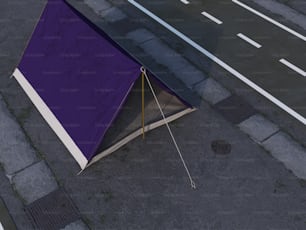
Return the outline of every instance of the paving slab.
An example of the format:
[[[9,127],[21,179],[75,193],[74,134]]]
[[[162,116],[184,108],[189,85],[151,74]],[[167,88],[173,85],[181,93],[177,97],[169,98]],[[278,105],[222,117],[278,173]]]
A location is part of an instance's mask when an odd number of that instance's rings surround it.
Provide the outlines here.
[[[81,220],[79,220],[77,221],[72,223],[68,225],[64,228],[61,230],[89,230],[89,229],[85,223]]]
[[[306,180],[306,149],[300,145],[300,144],[293,140],[290,136],[283,132],[279,132],[271,137],[265,141],[263,143],[264,148],[268,150],[274,157],[280,161],[298,177],[302,179]]]
[[[57,189],[58,187],[57,183],[54,178],[50,170],[47,166],[44,161],[41,161],[19,172],[14,176],[12,180],[16,190],[21,196],[26,204],[28,204],[44,196]]]
[[[94,0],[87,0],[83,2],[92,9],[95,13],[101,17],[102,17],[107,21],[112,22],[116,22],[126,18],[126,16],[121,10],[116,7],[113,7],[109,2],[104,0],[100,1]]]
[[[194,86],[194,90],[205,100],[211,104],[215,104],[227,98],[232,94],[212,78],[209,78],[199,83]]]
[[[235,95],[233,95],[225,99],[214,105],[214,108],[218,111],[229,121],[235,124],[238,124],[256,113],[255,109],[240,97]]]
[[[0,112],[1,116],[0,123],[0,162],[3,166],[7,174],[13,174],[18,171],[32,164],[37,160],[36,153],[30,145],[28,141],[20,127],[8,110],[1,96],[0,97]]]
[[[152,33],[146,29],[142,28],[139,29],[135,30],[134,30],[128,33],[127,33],[126,37],[132,40],[136,43],[139,44],[148,41],[152,39],[156,39],[157,37]]]
[[[101,11],[106,10],[112,7],[112,6],[108,1],[102,0],[85,0],[84,3],[90,7],[95,13],[100,14]]]
[[[256,141],[258,142],[262,142],[273,134],[280,130],[278,126],[262,116],[263,115],[256,114],[246,120],[242,122],[238,125],[241,130],[246,133]]]
[[[100,12],[100,16],[104,18],[106,21],[111,22],[115,22],[125,19],[127,17],[121,10],[116,7],[112,7],[106,10],[104,10]]]

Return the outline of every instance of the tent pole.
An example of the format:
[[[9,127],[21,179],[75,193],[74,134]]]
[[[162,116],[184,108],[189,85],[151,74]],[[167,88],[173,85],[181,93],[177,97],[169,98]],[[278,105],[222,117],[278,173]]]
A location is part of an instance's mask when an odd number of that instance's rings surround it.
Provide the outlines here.
[[[189,170],[186,164],[179,147],[170,128],[170,127],[164,114],[160,104],[155,93],[153,88],[146,73],[146,69],[143,67],[141,67],[141,71],[143,76],[145,77],[151,91],[157,104],[162,116],[166,126],[168,130],[174,144],[182,162],[188,176],[190,181],[191,187],[194,189],[196,189],[196,185],[192,178]]]
[[[141,75],[142,79],[142,136],[144,140],[145,136],[145,116],[144,118],[145,114],[145,92],[144,88],[145,82],[145,75],[143,71]]]

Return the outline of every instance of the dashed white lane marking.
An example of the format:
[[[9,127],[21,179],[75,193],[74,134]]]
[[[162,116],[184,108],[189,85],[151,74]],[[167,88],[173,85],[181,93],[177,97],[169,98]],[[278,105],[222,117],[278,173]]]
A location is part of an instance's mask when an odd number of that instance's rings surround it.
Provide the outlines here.
[[[278,106],[305,125],[306,125],[306,119],[301,115],[285,104],[263,89],[237,71],[214,55],[205,49],[185,35],[163,20],[135,1],[133,0],[128,0],[129,4],[130,3],[147,15],[160,24],[176,35],[203,54],[216,63],[232,74],[250,87],[252,88],[272,102]]]
[[[223,22],[210,14],[204,11],[201,13],[201,14],[206,17],[213,21],[214,22],[218,24],[222,24]]]
[[[190,2],[187,0],[180,0],[181,2],[185,4],[189,4]]]
[[[306,41],[306,37],[299,33],[278,22],[273,19],[254,9],[243,3],[238,0],[233,0],[231,1],[242,7],[253,13],[266,20],[273,24],[290,33],[303,40],[304,41]]]
[[[261,45],[245,35],[241,33],[237,34],[238,38],[239,37],[250,44],[257,48],[261,48],[263,46]]]
[[[291,63],[285,59],[280,59],[279,61],[283,64],[287,66],[289,68],[293,70],[298,73],[304,77],[306,77],[306,72],[300,68]]]

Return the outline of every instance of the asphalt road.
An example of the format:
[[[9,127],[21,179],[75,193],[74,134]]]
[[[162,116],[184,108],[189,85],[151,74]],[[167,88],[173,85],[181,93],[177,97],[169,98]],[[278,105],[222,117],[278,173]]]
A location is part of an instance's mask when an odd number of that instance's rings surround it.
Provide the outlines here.
[[[187,1],[183,0],[159,1],[158,2],[141,0],[135,1],[129,0],[129,2],[196,49],[239,79],[297,119],[305,125],[306,123],[306,62],[306,48],[305,44],[306,38],[301,32],[293,30],[281,22],[277,22],[270,17],[252,8],[240,1],[215,1],[211,0],[205,1]]]

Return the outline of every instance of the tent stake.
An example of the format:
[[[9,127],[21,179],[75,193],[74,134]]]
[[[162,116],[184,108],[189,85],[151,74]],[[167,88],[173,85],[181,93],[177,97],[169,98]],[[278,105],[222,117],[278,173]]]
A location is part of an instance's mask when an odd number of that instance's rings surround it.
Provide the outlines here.
[[[182,162],[188,176],[190,181],[191,187],[194,189],[196,189],[196,185],[192,178],[189,170],[186,164],[181,152],[177,143],[172,132],[164,114],[161,107],[154,90],[152,86],[146,73],[146,69],[143,67],[141,67],[141,71],[144,76],[145,77],[151,91],[157,104],[163,118],[166,126],[168,130],[174,144]]]

